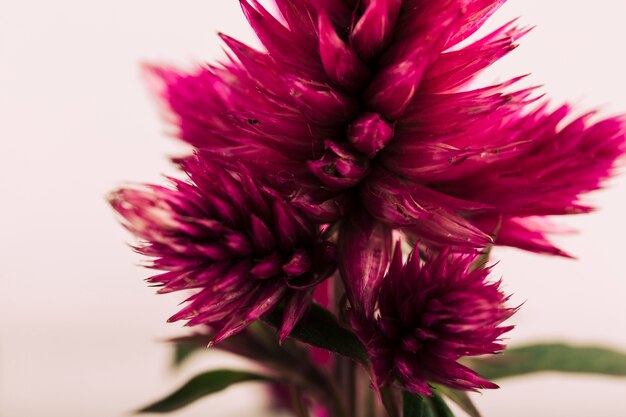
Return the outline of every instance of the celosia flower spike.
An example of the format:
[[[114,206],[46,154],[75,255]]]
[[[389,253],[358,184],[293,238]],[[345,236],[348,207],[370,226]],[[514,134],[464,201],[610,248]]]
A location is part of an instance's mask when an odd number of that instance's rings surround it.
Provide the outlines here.
[[[550,243],[529,217],[586,212],[590,208],[579,202],[579,195],[600,187],[602,180],[610,175],[615,159],[624,152],[624,124],[617,117],[594,123],[587,116],[565,125],[571,111],[566,105],[550,112],[545,105],[534,105],[538,98],[533,89],[514,90],[517,79],[479,89],[469,85],[484,68],[511,52],[527,30],[514,21],[461,47],[459,43],[473,35],[505,0],[274,0],[282,19],[273,16],[255,0],[241,0],[243,12],[267,51],[257,51],[229,37],[222,36],[230,51],[230,63],[202,68],[188,75],[160,67],[151,70],[162,82],[162,93],[177,120],[181,138],[197,147],[242,161],[256,175],[268,175],[274,187],[315,220],[326,224],[338,221],[360,209],[392,228],[401,228],[430,246],[465,251],[483,247],[493,241],[537,252],[565,254]],[[498,224],[503,238],[495,237],[493,224]],[[518,233],[522,223],[528,233]]]
[[[396,383],[405,389],[418,394],[430,395],[429,383],[436,383],[463,390],[475,390],[483,388],[497,388],[495,384],[485,380],[470,369],[457,362],[463,357],[497,353],[505,348],[499,338],[513,327],[501,325],[517,310],[503,305],[509,299],[499,290],[499,282],[492,283],[487,281],[489,268],[469,269],[475,259],[474,255],[452,255],[446,250],[437,255],[427,254],[425,261],[421,261],[417,246],[404,264],[399,242],[388,272],[381,284],[375,311],[352,311],[351,320],[353,327],[367,348],[373,364],[378,386]]]
[[[189,159],[183,164],[191,182],[173,180],[174,188],[150,185],[121,189],[111,194],[110,201],[114,209],[122,216],[124,226],[140,240],[137,251],[154,259],[151,268],[165,271],[150,278],[149,282],[161,287],[160,293],[185,290],[196,291],[186,302],[186,306],[169,321],[187,320],[188,325],[207,324],[217,331],[214,342],[218,342],[239,331],[284,301],[285,306],[280,338],[285,339],[310,305],[315,285],[334,271],[334,246],[322,238],[317,228],[287,202],[251,176],[244,168],[208,157]]]

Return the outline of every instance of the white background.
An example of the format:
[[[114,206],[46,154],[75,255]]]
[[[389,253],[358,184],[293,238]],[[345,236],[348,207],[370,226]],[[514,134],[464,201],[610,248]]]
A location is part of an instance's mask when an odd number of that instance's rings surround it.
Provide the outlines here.
[[[159,181],[159,173],[172,173],[166,157],[178,150],[142,83],[138,64],[146,59],[186,64],[223,57],[215,31],[220,30],[252,43],[253,39],[235,1],[196,0],[16,1],[0,0],[0,276],[0,416],[5,417],[121,417],[173,387],[195,371],[212,364],[239,364],[232,358],[212,355],[194,360],[182,373],[172,374],[167,365],[169,350],[158,340],[183,333],[179,326],[164,324],[180,299],[175,295],[155,297],[142,281],[148,272],[135,266],[140,260],[124,243],[132,241],[116,223],[105,201],[106,191],[127,181]],[[495,255],[503,262],[496,268],[517,302],[527,301],[515,320],[518,327],[511,335],[514,343],[546,339],[609,344],[626,351],[626,278],[623,273],[626,226],[626,176],[612,180],[610,189],[589,196],[602,209],[591,215],[566,220],[582,232],[560,241],[581,260],[570,261],[525,254],[512,250],[498,250]],[[598,106],[608,114],[626,110],[626,60],[624,56],[626,1],[511,0],[488,26],[493,27],[515,16],[538,27],[521,42],[522,46],[484,77],[489,82],[528,72],[555,101],[572,100],[582,111]],[[502,382],[503,389],[476,397],[486,417],[558,416],[612,417],[626,415],[626,379],[546,375]],[[222,397],[204,400],[177,415],[184,416],[253,416],[261,397],[254,387],[237,387]]]

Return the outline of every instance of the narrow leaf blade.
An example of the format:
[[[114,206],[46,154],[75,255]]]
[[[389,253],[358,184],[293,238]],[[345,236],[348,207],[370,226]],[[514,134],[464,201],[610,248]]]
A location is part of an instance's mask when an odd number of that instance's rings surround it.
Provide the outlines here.
[[[434,416],[426,398],[422,396],[409,393],[405,391],[403,394],[403,417],[434,417]]]
[[[471,417],[482,417],[480,413],[467,393],[467,392],[457,390],[449,388],[444,386],[436,385],[436,390],[456,404],[466,413]]]
[[[204,348],[205,350],[207,345],[201,345],[188,342],[176,342],[173,347],[173,352],[172,365],[174,368],[178,368],[192,356],[197,352]]]
[[[369,359],[365,348],[356,336],[349,330],[339,324],[333,314],[324,308],[314,303],[307,314],[293,330],[290,336],[300,341],[347,357],[366,365]],[[274,327],[279,328],[282,320],[282,311],[278,308],[264,319]]]
[[[244,371],[221,369],[211,371],[195,376],[173,393],[158,401],[140,410],[139,413],[165,413],[177,410],[203,397],[223,390],[234,384],[238,383],[254,381],[268,381],[272,379],[262,375]]]
[[[454,417],[453,413],[448,406],[443,398],[434,391],[432,397],[428,398],[427,399],[433,412],[433,415],[437,417]]]
[[[485,358],[473,359],[470,366],[479,373],[489,379],[498,379],[548,371],[570,373],[577,373],[596,374],[614,376],[626,376],[626,354],[607,348],[591,346],[574,346],[561,343],[545,343],[507,349],[503,354]]]
[[[437,392],[433,392],[431,397],[421,396],[404,391],[403,394],[403,417],[455,417],[447,405],[442,397]]]

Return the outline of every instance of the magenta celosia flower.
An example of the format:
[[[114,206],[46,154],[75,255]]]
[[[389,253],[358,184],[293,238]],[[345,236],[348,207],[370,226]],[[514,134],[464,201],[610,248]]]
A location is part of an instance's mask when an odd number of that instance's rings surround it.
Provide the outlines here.
[[[465,251],[485,246],[498,234],[497,242],[537,252],[565,255],[550,243],[535,219],[540,216],[580,213],[591,209],[578,200],[581,194],[598,188],[624,150],[624,123],[616,117],[593,123],[589,114],[567,123],[571,110],[566,105],[550,111],[546,105],[534,105],[533,89],[514,90],[517,79],[480,89],[469,85],[479,72],[515,48],[517,40],[528,31],[513,22],[473,42],[461,46],[505,0],[275,0],[282,21],[274,17],[254,0],[241,0],[242,9],[267,51],[257,51],[223,34],[222,38],[230,50],[230,63],[207,67],[185,74],[169,68],[151,68],[151,73],[161,81],[162,94],[177,120],[181,138],[196,147],[243,161],[254,172],[269,174],[274,186],[317,221],[330,223],[352,215],[355,208],[365,207],[365,214],[382,222],[380,233],[390,235],[390,228],[399,228],[427,245]]]
[[[186,301],[186,306],[169,321],[188,320],[189,325],[207,324],[217,331],[214,341],[218,342],[237,332],[275,307],[278,303],[285,302],[284,314],[280,337],[285,338],[306,311],[311,302],[315,285],[330,275],[334,269],[334,246],[321,236],[318,228],[281,197],[252,177],[243,167],[208,158],[194,158],[185,161],[183,165],[191,181],[173,180],[174,188],[149,185],[133,188],[123,188],[111,194],[110,201],[115,210],[122,216],[125,227],[142,241],[137,249],[140,253],[153,258],[152,268],[165,271],[148,279],[149,282],[161,287],[160,293],[184,290],[196,290]]]
[[[503,306],[508,298],[499,290],[499,282],[491,283],[486,281],[489,272],[488,268],[469,269],[475,255],[450,255],[446,250],[436,256],[426,255],[427,260],[422,264],[417,248],[409,256],[407,262],[403,264],[399,242],[392,263],[377,295],[377,307],[364,312],[354,311],[351,316],[352,325],[370,354],[378,386],[397,383],[405,389],[418,394],[430,395],[429,382],[441,384],[457,389],[474,390],[481,388],[496,388],[496,385],[483,379],[473,371],[457,361],[464,357],[495,353],[505,349],[499,338],[513,326],[501,326],[516,310]]]

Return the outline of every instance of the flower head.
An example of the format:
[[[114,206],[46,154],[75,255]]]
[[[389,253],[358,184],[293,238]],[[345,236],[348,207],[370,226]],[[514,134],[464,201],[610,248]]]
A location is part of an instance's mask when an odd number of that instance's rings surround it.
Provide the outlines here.
[[[519,78],[479,89],[470,84],[483,69],[512,51],[528,29],[510,23],[481,38],[461,46],[505,0],[275,0],[281,18],[274,17],[255,0],[241,0],[243,12],[266,49],[259,52],[227,36],[221,35],[230,51],[228,64],[205,67],[187,74],[168,68],[151,68],[151,73],[161,81],[162,93],[178,122],[181,138],[196,147],[242,160],[250,169],[268,174],[276,188],[319,222],[336,222],[363,206],[366,213],[391,228],[399,228],[432,246],[468,251],[490,244],[499,229],[504,237],[513,234],[523,239],[496,239],[496,243],[509,244],[537,252],[564,254],[523,218],[586,212],[590,208],[579,201],[579,195],[598,188],[624,150],[624,124],[616,117],[593,123],[589,114],[566,124],[571,110],[567,105],[550,111],[546,105],[535,105],[534,89],[514,89]]]
[[[509,299],[500,291],[498,282],[492,283],[485,281],[490,270],[481,268],[470,270],[474,255],[454,256],[445,251],[435,256],[427,254],[425,263],[421,261],[417,247],[409,256],[404,265],[399,243],[389,270],[383,281],[378,295],[376,312],[353,311],[351,318],[353,326],[367,348],[371,357],[376,376],[376,383],[380,386],[396,382],[411,392],[428,395],[430,391],[429,382],[441,384],[457,389],[472,390],[497,387],[457,361],[462,357],[496,353],[505,349],[499,338],[513,327],[500,325],[516,311],[503,305]]]
[[[281,339],[286,337],[310,305],[315,284],[329,276],[334,270],[334,246],[322,238],[318,229],[287,202],[252,177],[244,168],[208,157],[190,159],[183,163],[191,182],[173,180],[174,188],[151,185],[120,189],[110,196],[111,205],[123,218],[125,227],[141,241],[137,251],[154,259],[151,267],[165,272],[149,278],[149,282],[161,287],[159,293],[186,290],[196,290],[186,301],[186,306],[169,320],[188,320],[189,325],[207,324],[217,331],[214,341],[218,342],[237,332],[281,303],[285,304],[283,323],[280,333]]]

